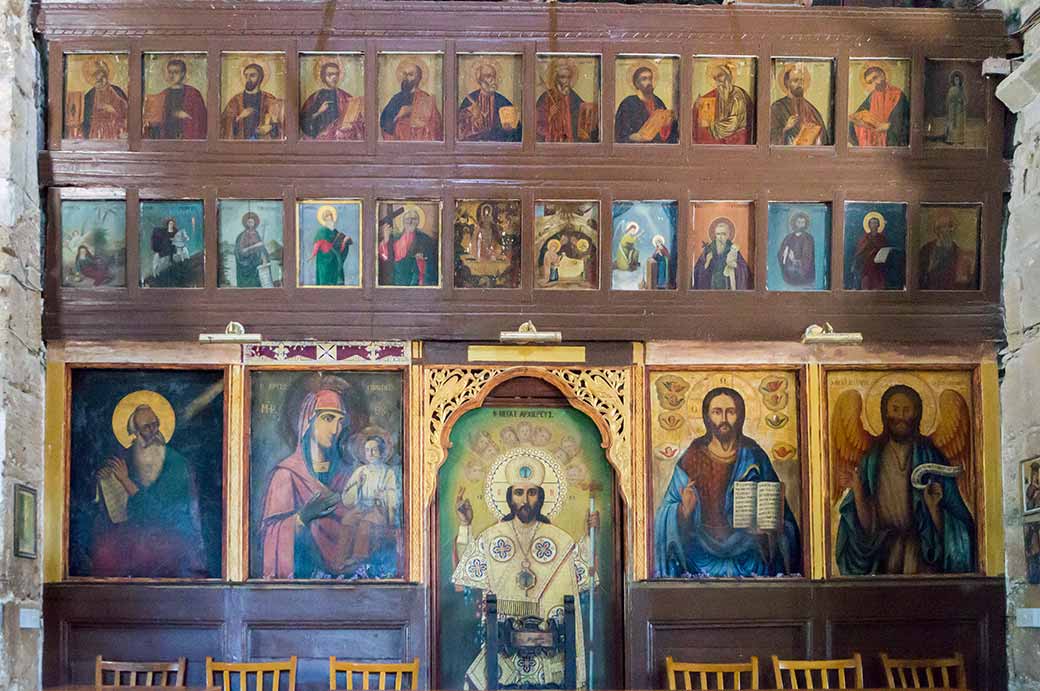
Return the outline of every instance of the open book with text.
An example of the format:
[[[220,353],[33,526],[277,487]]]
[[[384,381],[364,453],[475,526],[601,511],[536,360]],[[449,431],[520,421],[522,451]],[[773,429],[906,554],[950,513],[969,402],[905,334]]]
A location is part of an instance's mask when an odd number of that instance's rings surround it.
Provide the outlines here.
[[[733,527],[766,531],[778,530],[782,527],[784,508],[784,487],[782,482],[750,482],[735,482],[733,486]]]

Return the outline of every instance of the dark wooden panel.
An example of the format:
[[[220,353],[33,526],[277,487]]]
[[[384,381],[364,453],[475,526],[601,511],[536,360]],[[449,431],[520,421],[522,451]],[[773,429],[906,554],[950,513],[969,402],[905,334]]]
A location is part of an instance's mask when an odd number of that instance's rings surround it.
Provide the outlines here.
[[[138,621],[121,621],[115,619],[105,624],[65,622],[62,636],[69,652],[67,663],[69,678],[79,681],[93,680],[96,655],[108,658],[116,657],[111,651],[119,651],[118,659],[133,661],[151,661],[159,659],[172,659],[183,656],[192,661],[187,670],[187,683],[203,685],[204,681],[204,660],[207,655],[214,656],[214,651],[223,650],[224,630],[220,623],[195,625],[161,620],[145,623]],[[158,658],[159,651],[170,651]]]
[[[991,577],[915,581],[892,579],[820,582],[747,582],[705,583],[647,582],[630,585],[628,592],[626,634],[627,688],[661,688],[664,683],[664,660],[667,655],[693,661],[736,661],[757,654],[763,666],[763,688],[773,686],[769,655],[812,658],[847,657],[857,651],[863,655],[867,687],[884,685],[878,652],[910,657],[934,657],[960,650],[967,660],[969,686],[978,691],[1002,691],[1006,686],[1004,580]]]
[[[236,319],[269,338],[372,339],[491,339],[528,318],[573,340],[722,339],[794,340],[810,322],[828,321],[873,340],[931,342],[998,340],[1003,336],[1000,304],[1001,198],[1010,177],[1002,156],[1004,112],[989,88],[987,146],[971,151],[935,151],[923,147],[923,86],[918,79],[927,57],[980,59],[1008,51],[1000,13],[899,10],[724,8],[603,4],[361,2],[335,3],[183,0],[174,9],[156,0],[99,0],[89,3],[42,0],[37,27],[48,44],[51,134],[40,160],[41,184],[53,191],[66,186],[126,187],[130,199],[172,194],[205,198],[210,220],[218,197],[283,197],[287,257],[293,257],[294,198],[349,196],[363,199],[364,281],[361,290],[296,289],[294,266],[286,265],[286,287],[259,292],[208,287],[195,291],[143,290],[133,285],[124,290],[61,290],[55,205],[50,209],[44,331],[47,339],[192,339]],[[134,62],[148,50],[205,49],[209,55],[211,98],[216,98],[220,51],[253,47],[289,52],[290,66],[299,50],[363,50],[367,53],[366,96],[373,116],[378,51],[438,50],[444,52],[445,142],[432,144],[381,142],[372,126],[364,143],[300,142],[291,130],[285,142],[221,142],[214,126],[206,142],[147,142],[132,128],[126,143],[73,142],[60,140],[61,52],[96,49],[127,51]],[[923,202],[983,202],[980,290],[942,294],[915,290],[863,293],[839,290],[844,200],[907,201],[911,224]],[[516,290],[455,290],[450,286],[452,209],[455,198],[518,198],[522,203],[522,285]],[[519,146],[455,142],[456,54],[469,51],[520,52],[527,66],[521,101],[528,127]],[[681,208],[676,252],[680,289],[632,293],[610,290],[610,204],[613,200],[676,199]],[[534,142],[535,56],[544,51],[602,54],[603,142],[586,145],[545,145]],[[378,198],[431,197],[444,201],[441,250],[443,286],[426,290],[381,289],[374,285],[375,208]],[[785,150],[768,145],[769,57],[808,55],[835,59],[835,145],[818,150]],[[601,288],[588,291],[534,290],[533,212],[536,199],[596,199],[601,203]],[[765,291],[766,205],[769,200],[829,201],[833,206],[831,290],[813,294]],[[913,61],[911,146],[904,150],[860,151],[846,145],[848,57],[905,55]],[[737,147],[690,145],[692,54],[758,55],[757,144]],[[650,52],[680,54],[679,146],[614,145],[611,114],[621,97],[614,89],[615,56]],[[699,199],[740,199],[754,201],[753,289],[742,294],[693,291],[688,287],[697,239],[690,237],[689,203]],[[292,126],[299,103],[295,74],[289,74],[286,104]],[[127,251],[137,251],[137,215],[129,214]],[[130,103],[139,118],[140,93],[131,93]],[[907,258],[913,280],[916,252],[912,246]]]
[[[409,660],[418,656],[422,661],[419,683],[426,688],[428,676],[426,588],[410,584],[342,585],[210,585],[184,586],[117,583],[66,583],[47,585],[44,590],[44,684],[92,683],[94,657],[99,654],[112,659],[150,660],[188,657],[188,683],[203,683],[205,656],[233,660],[266,660],[297,655],[299,659],[299,691],[328,689],[328,656],[374,661]]]

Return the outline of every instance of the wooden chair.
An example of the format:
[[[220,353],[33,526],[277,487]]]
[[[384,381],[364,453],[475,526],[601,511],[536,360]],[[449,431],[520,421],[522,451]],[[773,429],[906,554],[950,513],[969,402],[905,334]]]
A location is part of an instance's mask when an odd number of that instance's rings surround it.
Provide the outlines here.
[[[683,684],[682,688],[686,691],[706,691],[710,689],[738,691],[742,689],[759,690],[759,675],[758,658],[751,655],[749,663],[693,663],[677,662],[669,655],[666,659],[666,672],[669,691],[677,691],[679,675],[682,674]],[[742,674],[750,674],[750,685],[742,686]],[[732,675],[732,686],[726,686],[727,675]]]
[[[333,655],[330,659],[329,685],[330,691],[336,691],[340,688],[337,684],[337,678],[340,673],[345,674],[346,682],[345,688],[349,691],[355,689],[354,680],[355,674],[360,675],[361,681],[361,689],[365,691],[372,689],[383,691],[391,688],[397,691],[404,689],[413,690],[418,686],[419,662],[419,657],[414,658],[411,663],[364,663],[339,660]],[[378,682],[376,686],[370,686],[370,677],[378,674]],[[387,686],[387,681],[392,677],[393,686]],[[409,677],[407,685],[403,684],[405,676]]]
[[[175,662],[132,662],[105,660],[100,655],[96,657],[95,670],[95,686],[134,687],[183,687],[185,683],[186,658],[182,657]]]
[[[864,685],[861,655],[856,652],[852,658],[825,660],[780,660],[776,655],[772,656],[775,680],[778,689],[811,689],[816,688],[862,689]],[[831,686],[830,672],[835,672],[837,686]],[[785,686],[783,671],[788,672],[788,686]],[[853,679],[851,685],[847,679],[847,672],[852,672]],[[813,672],[820,672],[814,679]]]
[[[249,677],[255,677],[255,691],[295,691],[296,683],[297,657],[293,656],[287,660],[259,663],[243,663],[217,662],[210,657],[206,657],[206,669],[205,686],[215,685],[224,691],[232,691],[232,675],[238,674],[238,691],[247,691]],[[280,687],[283,674],[287,676],[288,682],[284,690]],[[273,682],[272,686],[265,686],[265,678],[269,673]],[[214,675],[218,675],[219,682],[214,682]]]
[[[888,686],[892,688],[913,689],[924,688],[944,688],[967,689],[966,671],[963,656],[958,652],[951,658],[915,659],[892,659],[885,653],[879,654],[884,667]],[[951,676],[955,677],[955,683],[951,683]]]

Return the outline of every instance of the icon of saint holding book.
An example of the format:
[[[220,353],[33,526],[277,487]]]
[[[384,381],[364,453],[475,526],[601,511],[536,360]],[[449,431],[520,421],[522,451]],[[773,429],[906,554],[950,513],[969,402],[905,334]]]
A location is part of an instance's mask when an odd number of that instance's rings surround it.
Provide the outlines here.
[[[176,415],[168,400],[156,391],[140,390],[124,396],[115,408],[112,418],[112,431],[121,448],[119,452],[103,461],[97,473],[96,499],[106,510],[98,522],[98,532],[92,556],[94,575],[129,577],[209,577],[201,558],[204,551],[200,522],[199,493],[192,462],[169,444],[176,426]]]
[[[784,96],[773,102],[770,114],[770,143],[777,145],[810,146],[824,146],[832,143],[829,126],[821,112],[809,99],[809,91],[813,74],[808,63],[793,62],[778,65],[776,79]]]
[[[656,512],[654,533],[655,575],[659,577],[742,577],[798,574],[801,570],[799,530],[793,512],[784,500],[784,487],[767,454],[756,441],[743,434],[747,406],[743,396],[733,388],[720,386],[709,390],[702,400],[702,414],[705,433],[693,441],[677,461],[665,495]]]

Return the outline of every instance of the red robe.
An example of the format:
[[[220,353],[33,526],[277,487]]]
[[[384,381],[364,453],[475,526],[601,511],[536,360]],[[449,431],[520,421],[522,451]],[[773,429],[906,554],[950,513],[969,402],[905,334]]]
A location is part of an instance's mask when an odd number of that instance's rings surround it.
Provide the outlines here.
[[[148,113],[147,101],[152,98],[157,99],[155,113],[161,116],[160,120],[143,122],[145,134],[148,138],[159,139],[207,139],[207,111],[203,97],[199,90],[189,85],[185,85],[181,88],[182,98],[179,110],[186,112],[190,117],[182,120],[174,118],[172,113],[168,113],[167,98],[177,91],[169,87],[155,96],[146,97],[146,121]]]
[[[90,103],[89,112],[86,113],[86,118],[89,122],[89,127],[85,133],[85,139],[119,139],[125,137],[127,133],[127,120],[128,106],[127,99],[122,90],[110,84],[103,88],[95,87],[88,92],[87,99]],[[112,112],[108,111],[104,106],[111,106]]]
[[[870,107],[868,111],[875,121],[881,123],[888,123],[890,115],[902,96],[902,91],[894,86],[889,85],[882,94],[874,90],[869,97]],[[887,145],[888,133],[877,129],[860,125],[854,123],[854,128],[860,146],[869,147],[883,147]]]
[[[744,126],[736,130],[731,134],[717,139],[708,127],[702,126],[698,115],[701,107],[712,107],[712,111],[715,121],[729,117],[729,113],[724,111],[726,104],[720,100],[717,88],[705,93],[696,100],[693,111],[694,119],[694,129],[693,142],[699,144],[714,144],[743,145],[751,143],[750,128],[754,118],[754,109],[749,96],[742,88],[733,86],[732,99],[739,99],[744,102],[746,118],[744,122]]]
[[[874,258],[881,249],[889,246],[887,240],[878,233],[867,233],[858,241],[855,254],[855,262],[860,271],[860,290],[884,290],[886,286],[886,265],[875,263]]]
[[[352,542],[355,527],[351,524],[344,526],[341,521],[348,510],[341,502],[329,516],[314,519],[307,527],[299,527],[296,513],[318,492],[328,491],[341,492],[347,479],[345,474],[337,473],[327,487],[314,477],[308,468],[301,447],[296,452],[277,465],[269,481],[262,511],[261,532],[263,562],[262,577],[285,579],[294,578],[295,538],[297,530],[308,530],[316,548],[330,572],[341,572],[347,557],[345,546]]]
[[[384,140],[393,141],[440,141],[443,137],[443,122],[436,101],[432,95],[416,88],[413,95],[411,114],[396,119],[392,135],[384,130],[383,135]]]

